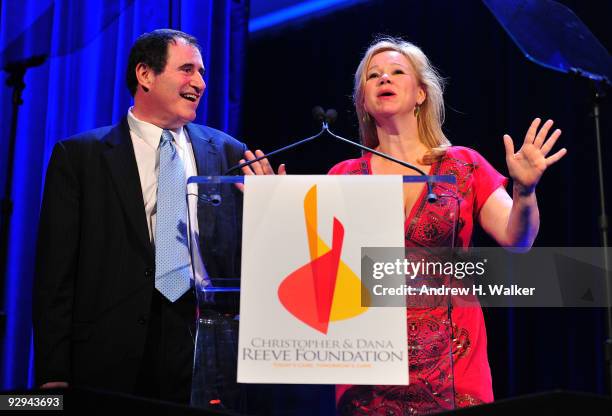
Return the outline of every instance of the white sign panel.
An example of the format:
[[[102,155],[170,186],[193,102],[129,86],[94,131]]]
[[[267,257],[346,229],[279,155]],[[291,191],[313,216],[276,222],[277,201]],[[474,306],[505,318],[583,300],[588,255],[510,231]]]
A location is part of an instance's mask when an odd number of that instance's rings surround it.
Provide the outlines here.
[[[403,307],[372,308],[368,306],[368,294],[363,299],[360,275],[362,247],[402,247],[404,223],[402,180],[401,176],[246,176],[245,181],[238,374],[238,383],[360,384],[408,385],[408,369],[406,313]]]

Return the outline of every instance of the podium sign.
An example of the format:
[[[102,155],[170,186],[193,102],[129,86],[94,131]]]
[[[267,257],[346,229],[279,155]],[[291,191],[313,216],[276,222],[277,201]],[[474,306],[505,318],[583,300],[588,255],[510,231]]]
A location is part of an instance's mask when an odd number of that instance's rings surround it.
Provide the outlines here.
[[[401,176],[249,176],[245,177],[238,359],[238,383],[367,384],[408,385],[408,368],[406,312],[404,307],[369,307],[369,294],[363,289],[360,277],[361,247],[404,247],[403,185]]]

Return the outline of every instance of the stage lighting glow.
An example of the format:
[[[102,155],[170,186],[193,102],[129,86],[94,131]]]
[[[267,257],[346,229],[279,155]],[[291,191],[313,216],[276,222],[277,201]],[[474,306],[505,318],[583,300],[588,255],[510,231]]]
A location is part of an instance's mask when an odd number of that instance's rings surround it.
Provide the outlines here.
[[[250,19],[249,24],[249,32],[253,33],[262,31],[268,29],[293,21],[304,18],[312,18],[320,16],[336,9],[351,6],[358,3],[362,3],[369,0],[311,0],[307,1],[302,1],[290,6]]]

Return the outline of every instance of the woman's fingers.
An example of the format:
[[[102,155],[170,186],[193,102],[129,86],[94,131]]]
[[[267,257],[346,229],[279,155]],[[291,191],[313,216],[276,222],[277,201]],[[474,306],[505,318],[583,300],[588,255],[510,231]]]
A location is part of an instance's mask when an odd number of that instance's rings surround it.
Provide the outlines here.
[[[514,145],[511,136],[507,135],[506,133],[503,137],[504,144],[506,155],[506,159],[511,158],[514,156]]]
[[[549,157],[545,159],[546,161],[547,166],[550,166],[560,160],[567,152],[568,151],[564,148],[563,148],[558,151]]]
[[[550,120],[550,119],[545,122],[537,133],[534,140],[533,144],[538,148],[541,148],[547,136],[550,129],[554,123],[553,120]]]
[[[537,131],[539,124],[540,126],[541,119],[539,118],[535,118],[532,122],[525,136],[524,144],[533,144]]]
[[[562,133],[560,129],[556,129],[552,134],[546,141],[541,148],[542,153],[545,157],[548,154],[555,144],[558,138],[560,137],[561,133]]]

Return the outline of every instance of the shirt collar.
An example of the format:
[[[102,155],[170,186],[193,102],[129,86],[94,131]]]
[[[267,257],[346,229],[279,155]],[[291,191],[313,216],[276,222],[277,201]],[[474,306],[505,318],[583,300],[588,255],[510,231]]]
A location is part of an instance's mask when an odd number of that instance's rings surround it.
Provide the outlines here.
[[[142,140],[152,147],[156,149],[158,148],[163,129],[153,124],[138,119],[133,113],[133,107],[129,107],[127,120],[130,130],[135,134],[137,138]],[[168,129],[172,135],[175,143],[179,148],[183,148],[187,142],[186,131],[182,126],[176,129]]]

